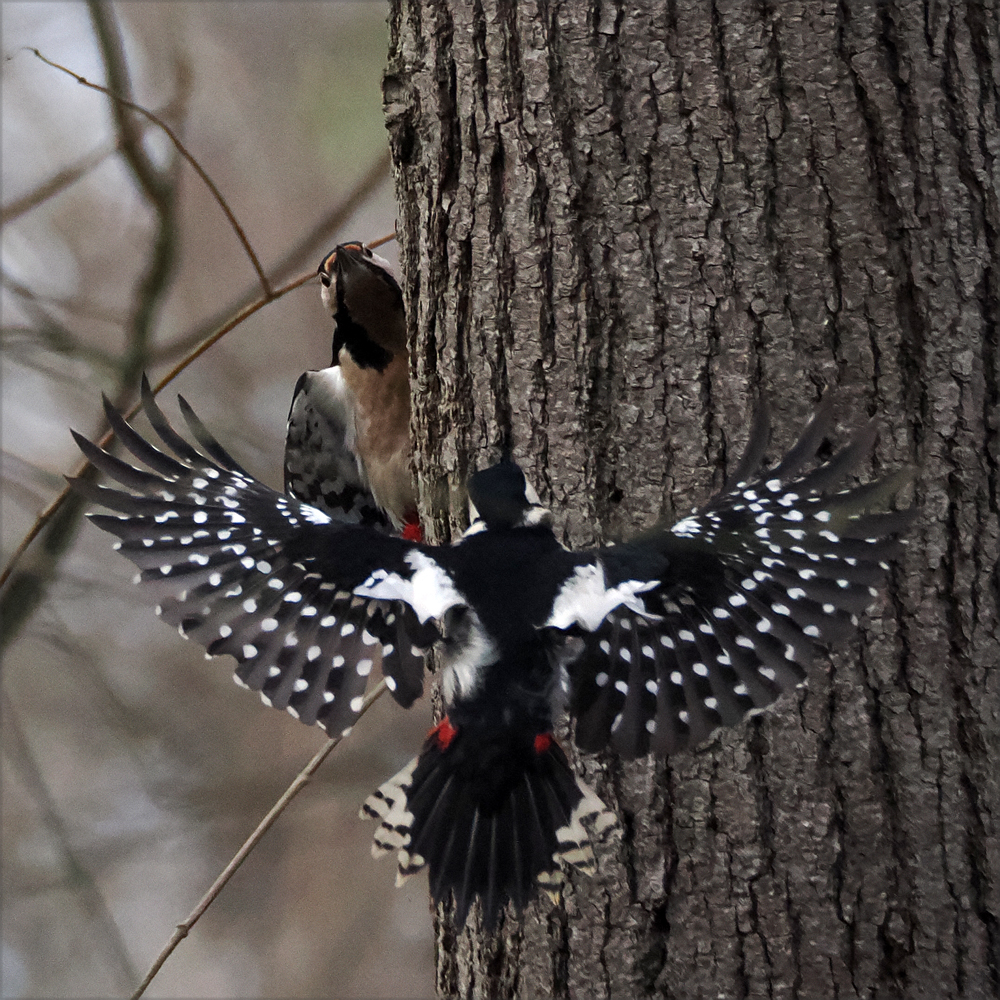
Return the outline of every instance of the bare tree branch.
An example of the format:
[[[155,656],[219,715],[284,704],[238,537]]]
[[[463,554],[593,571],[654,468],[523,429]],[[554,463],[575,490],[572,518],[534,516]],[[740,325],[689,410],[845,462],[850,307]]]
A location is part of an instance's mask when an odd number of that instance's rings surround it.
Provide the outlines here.
[[[316,275],[311,271],[299,276],[267,297],[260,298],[229,319],[204,342],[187,356],[153,387],[154,394],[158,393],[194,361],[224,336],[264,306],[313,279]],[[35,523],[15,550],[0,576],[0,587],[5,586],[12,577],[13,572],[24,553],[35,539],[57,515],[65,504],[75,502],[75,496],[66,486],[62,491],[37,518]],[[4,649],[17,631],[7,632],[7,622],[5,617],[0,624],[0,650]],[[73,478],[90,474],[92,469],[89,462],[83,462],[73,474]],[[5,604],[17,580],[16,576],[0,600],[0,613],[4,610]],[[115,436],[109,431],[104,431],[99,439],[100,447],[106,446]],[[141,408],[136,402],[125,413],[129,420]],[[124,411],[125,406],[116,402],[116,407]],[[18,629],[24,622],[18,621]]]
[[[52,177],[22,196],[0,208],[0,225],[6,225],[50,199],[75,183],[93,169],[118,151],[118,145],[113,145],[88,154],[73,164],[59,171]]]
[[[341,735],[331,738],[310,760],[260,822],[189,915],[180,923],[130,999],[137,1000],[142,996],[165,962],[216,898],[225,886],[291,801],[306,785],[332,750],[336,748],[345,736]],[[374,702],[388,689],[384,678],[365,698],[357,718],[365,714]]]
[[[310,231],[269,270],[270,281],[279,282],[325,250],[333,236],[389,176],[391,158],[388,149],[366,171],[346,197],[331,208]],[[184,353],[210,335],[233,315],[258,299],[255,283],[227,304],[215,314],[165,347],[156,355],[159,362]],[[368,244],[373,247],[396,237],[394,233]]]

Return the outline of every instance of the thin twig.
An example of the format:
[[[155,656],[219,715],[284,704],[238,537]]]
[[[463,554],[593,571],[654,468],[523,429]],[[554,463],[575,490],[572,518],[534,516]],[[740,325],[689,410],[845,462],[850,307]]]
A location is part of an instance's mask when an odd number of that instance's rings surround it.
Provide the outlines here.
[[[257,826],[189,915],[180,923],[136,990],[130,1000],[139,1000],[168,958],[216,898],[247,857],[291,801],[305,786],[329,754],[342,741],[343,735],[332,738],[315,754]],[[384,678],[365,698],[358,714],[358,718],[364,715],[370,707],[388,688]]]
[[[388,176],[391,157],[387,151],[369,168],[343,200],[331,208],[320,220],[284,257],[271,267],[269,273],[271,280],[279,281],[305,264],[310,257],[318,257],[322,249],[328,249],[327,245],[333,234],[340,229]],[[198,343],[228,317],[254,300],[257,292],[255,283],[198,326],[177,338],[174,342],[164,347],[156,359],[161,361],[185,352]],[[375,247],[395,237],[393,233],[367,245]]]
[[[33,335],[32,339],[52,352],[86,360],[96,367],[100,367],[113,374],[117,372],[120,361],[118,356],[83,343],[43,305],[44,300],[29,288],[9,276],[0,269],[0,285],[24,299],[26,310],[31,313],[36,325],[29,330],[21,330],[24,334]],[[0,333],[6,341],[11,339],[9,335],[13,330],[3,329]],[[66,302],[53,300],[56,307],[71,308]],[[112,321],[101,317],[106,322]]]
[[[118,145],[112,145],[91,153],[74,164],[59,171],[52,177],[24,195],[14,200],[0,208],[0,225],[6,225],[78,181],[88,172],[118,151]]]
[[[397,238],[398,233],[394,231],[373,241],[367,242],[366,245],[369,249],[375,249]]]
[[[115,93],[108,88],[91,82],[84,77],[44,56],[36,48],[28,48],[32,53],[46,64],[61,71],[74,78],[79,84],[105,94],[121,105],[145,117],[161,128],[173,143],[180,154],[192,167],[208,188],[225,215],[241,243],[257,274],[260,285],[265,297],[271,297],[273,293],[267,277],[249,240],[225,199],[211,178],[181,141],[172,128],[156,115],[143,107]]]
[[[187,356],[156,384],[153,390],[154,394],[158,393],[196,359],[230,331],[264,306],[315,278],[315,272],[309,271],[271,293],[269,297],[261,297],[225,323],[194,351]],[[72,492],[67,485],[37,518],[12,555],[0,576],[0,589],[5,585],[23,554],[56,513]],[[81,476],[90,468],[90,463],[85,461],[73,473],[74,478]],[[97,441],[100,447],[105,447],[113,438],[113,433],[109,431]],[[141,405],[138,401],[128,411],[125,417],[129,419],[137,413]]]
[[[173,169],[160,170],[147,154],[134,123],[122,119],[119,106],[109,91],[118,129],[117,136],[123,159],[136,177],[144,200],[155,214],[156,224],[146,261],[136,291],[130,318],[128,340],[116,370],[118,387],[114,402],[122,408],[140,374],[149,367],[149,344],[155,316],[167,291],[176,256],[176,182]],[[5,586],[0,597],[0,652],[7,647],[42,603],[55,576],[60,562],[75,537],[85,505],[82,497],[64,495],[45,525],[34,564],[0,581]],[[88,8],[108,79],[117,82],[119,90],[128,88],[128,75],[121,35],[110,3],[89,0]]]

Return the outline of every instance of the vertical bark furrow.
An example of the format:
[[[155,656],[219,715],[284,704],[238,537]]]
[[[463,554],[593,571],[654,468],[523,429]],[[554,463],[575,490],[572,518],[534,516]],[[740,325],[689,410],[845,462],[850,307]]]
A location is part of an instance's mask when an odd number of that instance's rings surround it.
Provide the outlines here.
[[[760,390],[772,403],[776,450],[785,447],[827,383],[839,384],[845,425],[877,413],[881,430],[871,471],[913,463],[923,516],[886,600],[863,619],[861,645],[818,660],[806,691],[707,747],[662,763],[580,761],[605,797],[632,818],[630,841],[603,849],[597,878],[574,878],[560,906],[533,903],[517,936],[498,949],[439,929],[439,990],[464,995],[750,996],[977,997],[996,992],[1000,789],[993,770],[1000,755],[998,418],[998,111],[1000,26],[991,5],[953,0],[931,6],[866,0],[762,2],[668,0],[582,5],[550,0],[395,0],[385,100],[400,197],[401,248],[413,351],[415,459],[427,521],[440,538],[463,524],[459,487],[466,473],[508,443],[555,510],[566,540],[579,546],[685,512],[719,486],[744,441],[752,397]]]

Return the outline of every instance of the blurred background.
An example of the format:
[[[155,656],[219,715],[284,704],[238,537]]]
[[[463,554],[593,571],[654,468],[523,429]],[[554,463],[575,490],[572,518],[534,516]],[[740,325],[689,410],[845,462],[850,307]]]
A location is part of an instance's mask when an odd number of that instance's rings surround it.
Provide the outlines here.
[[[247,256],[207,188],[157,127],[142,123],[135,153],[154,180],[144,190],[125,161],[108,98],[38,60],[28,46],[92,81],[107,82],[95,22],[122,36],[121,87],[166,119],[219,187],[276,287],[315,267],[328,249],[347,239],[374,240],[392,231],[396,215],[379,86],[387,51],[386,3],[139,2],[91,5],[4,1],[2,15],[2,539],[4,563],[80,460],[67,428],[93,435],[103,430],[100,393],[131,404],[142,369],[158,380],[210,331],[261,291]],[[159,621],[131,585],[132,565],[111,551],[111,538],[84,522],[64,541],[49,536],[47,560],[35,545],[19,564],[36,602],[29,615],[5,616],[3,682],[2,995],[7,998],[128,996],[168,938],[272,803],[324,741],[324,734],[269,708],[231,682],[232,660],[210,660]],[[406,713],[383,699],[333,754],[167,963],[146,994],[151,997],[421,997],[433,993],[433,942],[425,876],[395,889],[393,861],[369,856],[373,826],[356,818],[363,798],[416,752],[430,720],[426,703]],[[280,488],[284,425],[292,388],[301,371],[329,364],[332,327],[313,281],[269,304],[194,362],[159,399],[171,417],[179,390],[245,468]]]

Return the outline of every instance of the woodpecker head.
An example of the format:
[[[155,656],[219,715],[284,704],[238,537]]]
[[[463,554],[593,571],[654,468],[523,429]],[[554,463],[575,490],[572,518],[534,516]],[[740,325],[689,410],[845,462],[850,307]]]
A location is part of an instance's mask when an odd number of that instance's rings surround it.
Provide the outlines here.
[[[321,295],[335,322],[332,365],[340,364],[341,350],[345,348],[351,358],[360,368],[373,368],[382,372],[395,355],[406,351],[406,324],[401,289],[391,272],[389,263],[359,242],[341,244],[324,258],[318,269],[322,286]]]
[[[471,527],[470,532],[503,528],[527,527],[551,524],[551,512],[541,504],[537,493],[526,479],[520,467],[510,460],[505,459],[496,465],[474,474],[468,482]]]

